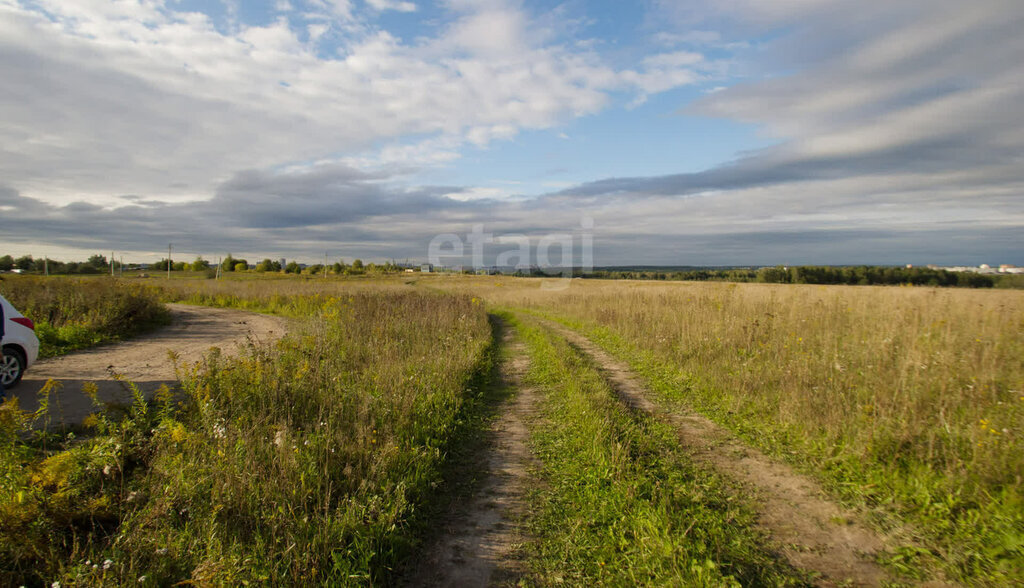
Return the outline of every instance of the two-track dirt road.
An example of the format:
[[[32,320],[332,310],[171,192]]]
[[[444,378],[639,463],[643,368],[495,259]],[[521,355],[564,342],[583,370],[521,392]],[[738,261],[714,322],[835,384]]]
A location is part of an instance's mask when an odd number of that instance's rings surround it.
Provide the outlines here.
[[[131,402],[124,384],[114,378],[114,374],[137,385],[148,395],[156,391],[161,384],[173,385],[176,381],[174,366],[169,353],[173,351],[181,362],[196,362],[212,347],[217,347],[226,355],[238,354],[248,341],[264,342],[277,339],[286,332],[286,322],[283,318],[230,309],[169,304],[173,322],[165,328],[119,343],[101,346],[59,357],[39,361],[27,371],[21,383],[7,394],[18,397],[20,409],[34,411],[39,405],[38,393],[50,378],[60,383],[60,391],[51,398],[50,426],[80,423],[83,418],[95,410],[90,401],[82,392],[82,383],[93,382],[98,386],[100,399],[106,402]]]

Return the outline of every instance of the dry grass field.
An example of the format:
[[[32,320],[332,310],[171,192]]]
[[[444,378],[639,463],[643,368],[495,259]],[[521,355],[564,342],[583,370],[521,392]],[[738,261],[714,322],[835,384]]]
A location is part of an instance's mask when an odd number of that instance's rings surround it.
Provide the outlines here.
[[[642,372],[666,401],[699,411],[760,447],[819,477],[845,500],[866,509],[884,530],[913,522],[912,539],[926,542],[932,550],[906,549],[894,564],[917,558],[936,558],[956,577],[1022,578],[1024,527],[1024,292],[956,289],[576,280],[566,289],[544,289],[540,280],[438,277],[434,287],[480,296],[496,306],[525,309],[579,327]]]
[[[661,410],[676,414],[700,413],[751,446],[805,474],[890,542],[877,563],[905,585],[936,578],[955,583],[998,586],[1024,581],[1024,292],[1006,290],[575,280],[571,284],[524,278],[414,274],[385,277],[192,280],[146,280],[146,297],[288,315],[296,327],[284,340],[230,360],[215,355],[180,372],[184,402],[139,402],[119,421],[99,407],[88,428],[64,437],[30,432],[33,417],[7,404],[0,416],[3,480],[0,484],[0,578],[9,581],[121,584],[277,582],[375,584],[392,581],[429,535],[431,502],[459,499],[442,474],[467,447],[466,427],[501,403],[482,394],[496,345],[492,330],[499,321],[514,326],[529,352],[529,379],[543,409],[543,421],[529,424],[538,477],[523,524],[533,537],[518,549],[532,584],[572,584],[799,585],[815,577],[780,560],[755,523],[758,515],[713,469],[692,461],[667,424],[625,409],[596,366],[547,326],[553,320],[582,334],[632,369]],[[477,472],[460,473],[471,485]]]

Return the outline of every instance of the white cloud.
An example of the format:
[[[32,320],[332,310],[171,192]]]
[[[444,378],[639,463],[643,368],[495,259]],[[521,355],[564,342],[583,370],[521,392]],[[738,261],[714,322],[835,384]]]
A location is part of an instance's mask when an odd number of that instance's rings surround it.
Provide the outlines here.
[[[375,9],[380,11],[391,10],[402,12],[414,12],[417,10],[417,6],[412,2],[397,0],[366,0],[367,4]]]
[[[624,59],[614,68],[599,52],[605,45],[567,35],[550,14],[540,19],[515,2],[450,0],[432,35],[409,41],[376,27],[377,8],[362,3],[292,0],[301,12],[257,26],[216,23],[203,14],[175,12],[159,2],[40,1],[41,10],[0,0],[0,113],[0,207],[6,218],[17,218],[17,241],[55,234],[55,243],[91,245],[94,233],[139,248],[177,234],[241,251],[258,251],[270,238],[280,250],[299,250],[342,235],[351,243],[414,246],[432,231],[464,231],[468,221],[485,221],[509,231],[549,227],[566,230],[585,209],[603,226],[602,240],[620,243],[634,258],[676,241],[725,247],[739,256],[717,262],[750,262],[748,255],[797,232],[820,246],[829,234],[851,235],[833,251],[851,250],[859,240],[930,227],[967,235],[1018,235],[1024,219],[1020,195],[1024,189],[1024,68],[1024,10],[1014,1],[788,1],[664,2],[663,10],[679,20],[652,39],[661,52]],[[465,147],[512,140],[528,129],[548,129],[556,137],[572,118],[601,112],[621,93],[636,93],[635,106],[651,94],[720,78],[735,62],[715,62],[740,30],[776,38],[746,55],[748,72],[789,72],[781,77],[750,76],[746,83],[710,89],[695,112],[757,124],[781,143],[728,165],[695,174],[606,180],[574,187],[529,201],[511,197],[506,185],[419,187],[411,175],[416,168],[450,168]],[[100,211],[94,204],[123,207]]]
[[[659,81],[650,72],[621,74],[603,63],[596,53],[548,43],[530,32],[530,18],[524,11],[499,2],[453,2],[459,13],[439,37],[406,44],[382,30],[357,23],[352,3],[345,0],[309,0],[303,8],[323,15],[295,29],[284,17],[261,26],[240,25],[224,33],[205,14],[176,12],[157,2],[131,3],[42,1],[43,11],[21,5],[0,5],[0,70],[10,91],[0,97],[0,140],[4,149],[0,172],[10,185],[30,196],[57,202],[73,199],[110,204],[123,193],[172,200],[207,198],[217,183],[235,171],[365,152],[375,146],[400,144],[404,137],[450,137],[435,156],[394,147],[380,159],[449,160],[465,140],[477,145],[512,138],[523,128],[548,128],[570,118],[598,112],[610,103],[609,92],[636,85],[647,93],[688,81],[670,72]],[[341,57],[325,58],[318,52],[328,30],[340,45]]]

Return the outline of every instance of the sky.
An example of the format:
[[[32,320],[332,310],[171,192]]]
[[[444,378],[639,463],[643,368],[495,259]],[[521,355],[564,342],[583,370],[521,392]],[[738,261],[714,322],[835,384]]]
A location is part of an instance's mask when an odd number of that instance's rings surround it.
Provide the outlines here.
[[[79,260],[99,252],[134,261],[156,261],[172,242],[176,259],[261,258],[426,261],[431,240],[448,233],[464,237],[477,227],[496,237],[526,236],[534,249],[547,237],[570,234],[576,259],[584,246],[579,228],[592,221],[593,265],[1024,264],[1024,9],[1021,0],[566,0],[0,0],[0,253]],[[502,244],[491,244],[487,256],[501,254]]]

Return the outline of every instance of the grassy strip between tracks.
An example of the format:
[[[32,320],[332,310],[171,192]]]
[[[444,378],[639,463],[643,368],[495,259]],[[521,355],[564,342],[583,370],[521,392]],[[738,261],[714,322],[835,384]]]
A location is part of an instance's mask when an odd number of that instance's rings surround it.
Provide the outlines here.
[[[528,527],[537,540],[527,545],[537,584],[682,585],[707,586],[734,585],[801,585],[803,578],[767,550],[760,535],[752,526],[753,515],[749,505],[730,491],[718,476],[690,462],[670,427],[631,410],[621,403],[593,365],[561,339],[524,318],[510,318],[526,342],[533,362],[528,381],[539,388],[542,399],[542,417],[533,435],[534,449],[542,463],[540,487],[532,498]]]

